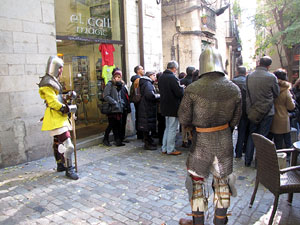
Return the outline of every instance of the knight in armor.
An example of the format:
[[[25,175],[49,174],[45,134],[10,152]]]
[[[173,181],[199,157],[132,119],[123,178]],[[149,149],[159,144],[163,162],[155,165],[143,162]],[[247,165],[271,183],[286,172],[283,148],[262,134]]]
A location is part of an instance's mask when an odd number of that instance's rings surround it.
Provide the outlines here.
[[[197,225],[204,224],[204,214],[208,207],[208,198],[205,184],[210,174],[214,175],[212,185],[214,193],[214,224],[220,225],[228,223],[227,210],[230,205],[230,195],[236,195],[236,191],[234,187],[235,176],[232,174],[233,170],[233,153],[232,132],[234,128],[238,123],[240,119],[242,106],[241,99],[241,95],[239,87],[225,77],[221,56],[215,48],[208,46],[200,56],[200,62],[199,79],[188,86],[185,90],[184,96],[181,102],[178,113],[180,123],[193,129],[193,134],[192,145],[186,161],[187,171],[186,186],[189,196],[192,211],[191,215],[194,220],[184,219],[180,219],[179,223],[182,225]]]
[[[75,109],[76,112],[76,106],[66,104],[63,99],[62,92],[62,87],[59,81],[62,75],[63,69],[63,60],[56,56],[50,56],[47,63],[46,74],[42,78],[39,84],[39,91],[40,97],[44,100],[46,105],[46,109],[43,120],[42,131],[50,131],[50,136],[54,137],[53,148],[54,154],[57,164],[57,171],[60,172],[65,171],[67,177],[74,180],[78,180],[78,176],[76,173],[72,164],[72,155],[74,151],[74,145],[72,144],[70,132],[72,129],[68,114]]]

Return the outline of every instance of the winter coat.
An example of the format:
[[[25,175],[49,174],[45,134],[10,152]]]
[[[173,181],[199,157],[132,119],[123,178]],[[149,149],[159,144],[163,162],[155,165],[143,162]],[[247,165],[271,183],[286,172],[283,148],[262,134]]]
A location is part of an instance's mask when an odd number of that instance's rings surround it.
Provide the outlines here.
[[[272,125],[270,131],[271,132],[275,134],[282,134],[289,133],[290,131],[290,124],[288,110],[292,110],[295,108],[295,104],[292,98],[292,96],[289,90],[290,86],[290,84],[286,81],[285,81],[278,79],[279,84],[280,88],[280,95],[276,98],[274,102],[275,108],[275,114],[273,118]]]
[[[124,103],[123,108],[123,112],[130,113],[131,113],[130,103],[129,98],[127,86],[124,84],[121,90],[121,97]]]
[[[42,79],[39,85],[39,92],[40,96],[45,102],[47,107],[44,115],[42,129],[43,131],[52,130],[66,126],[70,125],[68,118],[68,114],[66,113],[62,113],[60,110],[63,104],[58,100],[59,94],[62,90],[62,88],[60,84],[57,80],[57,79],[49,75],[45,75]]]
[[[158,85],[160,92],[161,97],[160,98],[160,106],[161,114],[164,116],[173,117],[177,117],[177,114],[180,103],[183,96],[184,90],[179,84],[179,80],[178,79],[173,72],[169,70],[165,70],[161,76],[160,76],[158,81]]]
[[[297,87],[299,86],[296,86],[292,88],[292,92],[294,96],[294,98],[298,104],[299,106],[300,104],[300,88]]]
[[[246,76],[244,75],[239,75],[235,77],[232,80],[232,82],[236,84],[240,89],[242,97],[242,116],[246,117],[246,88],[247,90],[246,85]]]
[[[181,79],[180,82],[181,85],[185,85],[186,87],[192,83],[192,74],[189,75],[189,73],[185,78]]]
[[[153,86],[153,82],[149,77],[145,76],[142,76],[139,82],[141,93],[142,98],[139,104],[138,113],[138,130],[143,131],[152,131],[156,130],[156,121],[157,107],[156,105],[160,95],[155,93],[155,87]]]
[[[231,130],[239,123],[242,107],[240,90],[234,83],[228,80],[225,76],[220,73],[213,72],[201,76],[201,78],[189,85],[186,89],[178,112],[179,122],[183,125],[193,127],[206,128],[210,128],[223,125],[228,124],[228,128],[219,131],[209,132],[193,132],[193,136],[192,145],[187,160],[187,168],[202,177],[208,177],[212,164],[216,156],[220,175],[222,178],[232,173],[233,165],[233,151],[232,134]]]
[[[136,74],[132,76],[130,80],[131,80],[132,84],[133,84],[136,79],[141,77],[142,76]]]
[[[121,97],[121,94],[120,89],[118,92],[117,88],[116,83],[112,80],[108,82],[104,89],[103,96],[105,101],[111,104],[112,108],[112,113],[122,113],[123,111],[123,107],[124,103]]]
[[[246,106],[247,114],[252,104],[255,104],[257,108],[261,109],[261,111],[266,113],[266,116],[270,116],[274,115],[275,111],[274,106],[274,99],[278,97],[279,95],[279,90],[278,81],[275,75],[269,72],[268,72],[267,68],[263,67],[256,67],[256,70],[247,76],[248,82],[247,96],[246,98],[247,104]],[[251,101],[250,103],[249,92],[250,93]]]

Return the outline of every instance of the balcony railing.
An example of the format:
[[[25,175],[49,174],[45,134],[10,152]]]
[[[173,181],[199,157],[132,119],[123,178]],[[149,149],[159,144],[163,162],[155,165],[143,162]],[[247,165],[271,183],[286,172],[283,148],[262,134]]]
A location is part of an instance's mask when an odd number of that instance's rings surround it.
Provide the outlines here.
[[[232,21],[226,21],[226,37],[233,37],[239,39],[239,34],[236,22],[235,20],[230,20]]]
[[[210,8],[206,6],[203,6],[203,13],[202,11],[203,15],[201,16],[205,17],[203,16],[207,17],[207,19],[206,24],[205,24],[207,28],[215,32],[216,30],[216,16],[215,11]]]

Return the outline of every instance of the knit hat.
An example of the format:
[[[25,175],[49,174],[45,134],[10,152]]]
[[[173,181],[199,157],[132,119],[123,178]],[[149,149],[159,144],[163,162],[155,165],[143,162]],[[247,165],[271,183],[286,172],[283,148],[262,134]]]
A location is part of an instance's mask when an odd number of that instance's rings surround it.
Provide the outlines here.
[[[120,75],[122,78],[122,71],[120,70],[116,70],[113,74],[113,76]]]
[[[145,76],[149,77],[154,74],[156,73],[151,71],[150,72],[146,72]]]

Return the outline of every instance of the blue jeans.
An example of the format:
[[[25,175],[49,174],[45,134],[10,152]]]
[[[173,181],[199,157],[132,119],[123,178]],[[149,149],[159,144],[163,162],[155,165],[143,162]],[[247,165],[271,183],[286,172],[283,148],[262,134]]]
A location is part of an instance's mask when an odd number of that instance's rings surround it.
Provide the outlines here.
[[[166,125],[164,133],[163,138],[162,152],[167,152],[168,154],[174,151],[175,149],[175,145],[176,139],[175,141],[176,136],[176,132],[179,124],[178,118],[176,117],[170,117],[166,116],[165,119],[165,123]]]
[[[253,159],[254,149],[254,145],[251,134],[253,133],[257,133],[262,135],[266,137],[268,134],[272,123],[273,117],[274,116],[266,116],[259,124],[255,124],[250,121],[249,129],[249,133],[247,142],[245,158],[245,163],[249,164],[251,163]]]
[[[247,134],[248,134],[249,121],[246,115],[243,115],[240,120],[238,127],[238,137],[235,150],[236,156],[238,158],[242,157],[243,150],[244,148],[246,149],[247,140],[248,138]]]

